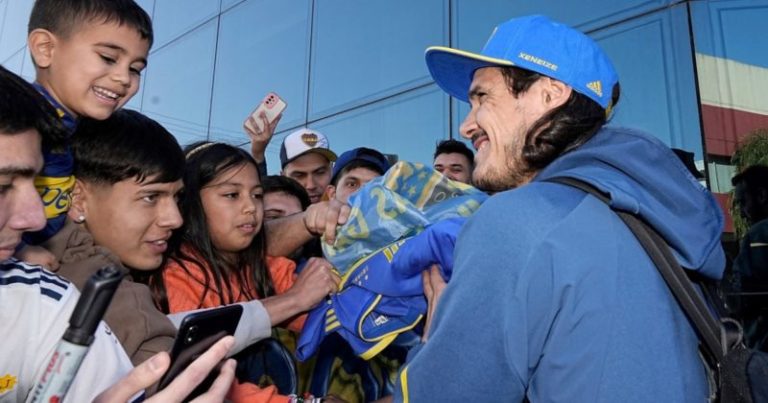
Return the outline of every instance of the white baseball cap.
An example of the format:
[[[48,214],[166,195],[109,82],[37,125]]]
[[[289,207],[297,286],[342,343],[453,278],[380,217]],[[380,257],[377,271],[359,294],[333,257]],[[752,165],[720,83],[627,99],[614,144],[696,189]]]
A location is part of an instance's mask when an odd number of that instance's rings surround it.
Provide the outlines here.
[[[312,152],[317,153],[325,157],[332,162],[337,159],[337,155],[329,149],[329,142],[326,136],[319,132],[306,128],[302,128],[291,133],[285,137],[282,143],[280,153],[280,159],[282,168],[295,159],[305,154]]]

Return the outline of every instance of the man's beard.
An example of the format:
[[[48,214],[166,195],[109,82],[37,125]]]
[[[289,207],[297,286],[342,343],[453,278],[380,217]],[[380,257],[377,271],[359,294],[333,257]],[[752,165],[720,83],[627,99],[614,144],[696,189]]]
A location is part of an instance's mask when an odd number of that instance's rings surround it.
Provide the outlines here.
[[[476,165],[472,178],[473,184],[481,190],[494,193],[516,188],[525,184],[530,181],[532,174],[527,170],[525,162],[523,162],[519,149],[515,149],[511,144],[505,147],[505,154],[515,156],[513,159],[506,160],[504,166],[485,166],[481,177],[477,174],[481,174]]]

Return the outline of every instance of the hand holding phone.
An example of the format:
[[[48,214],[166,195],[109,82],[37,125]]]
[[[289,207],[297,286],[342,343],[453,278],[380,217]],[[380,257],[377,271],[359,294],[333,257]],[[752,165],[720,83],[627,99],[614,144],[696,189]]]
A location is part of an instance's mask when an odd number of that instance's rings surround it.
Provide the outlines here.
[[[188,394],[199,385],[199,379],[208,374],[225,359],[234,344],[234,339],[230,336],[220,340],[193,362],[173,381],[169,387],[162,389],[144,402],[151,403],[179,402],[188,398]],[[166,352],[161,352],[138,366],[112,386],[95,398],[94,403],[126,402],[158,381],[168,368],[170,363],[170,358]],[[221,367],[221,371],[213,385],[203,395],[199,396],[200,402],[222,402],[230,388],[235,377],[236,360],[228,359]]]
[[[287,104],[275,92],[269,92],[262,101],[249,116],[244,123],[244,128],[251,134],[260,134],[267,131],[270,137],[274,131],[277,121],[287,106]]]
[[[243,309],[240,305],[231,305],[193,313],[185,317],[181,323],[171,351],[171,366],[159,383],[159,389],[163,389],[167,386],[186,368],[219,340],[227,335],[234,335],[242,313]],[[187,398],[191,399],[203,393],[209,389],[218,375],[218,371],[212,371],[209,375]]]

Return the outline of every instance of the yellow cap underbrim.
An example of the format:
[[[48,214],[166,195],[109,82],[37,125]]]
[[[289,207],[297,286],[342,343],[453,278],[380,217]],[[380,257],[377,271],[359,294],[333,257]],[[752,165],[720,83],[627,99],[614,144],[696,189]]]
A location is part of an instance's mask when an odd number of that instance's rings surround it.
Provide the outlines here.
[[[426,62],[431,75],[436,83],[448,94],[464,102],[468,102],[468,93],[475,71],[480,68],[514,66],[510,60],[495,58],[451,48],[439,46],[434,46],[427,49],[425,53]]]

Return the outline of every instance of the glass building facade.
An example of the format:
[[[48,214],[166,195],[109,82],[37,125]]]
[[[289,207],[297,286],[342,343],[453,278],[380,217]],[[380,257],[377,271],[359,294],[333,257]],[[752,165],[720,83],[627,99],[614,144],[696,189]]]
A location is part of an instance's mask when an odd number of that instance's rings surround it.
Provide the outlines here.
[[[363,145],[412,161],[429,163],[437,140],[458,136],[458,128],[468,106],[447,96],[432,82],[422,57],[426,47],[439,44],[479,52],[495,25],[512,17],[534,13],[545,14],[588,33],[600,43],[613,60],[620,75],[622,93],[612,124],[639,128],[654,134],[668,145],[694,152],[697,166],[707,173],[707,184],[714,193],[728,193],[733,170],[727,162],[744,135],[768,123],[768,45],[761,22],[768,20],[768,0],[585,0],[579,1],[489,0],[286,0],[139,0],[139,4],[153,17],[156,36],[140,91],[127,105],[161,122],[184,144],[203,138],[246,146],[247,138],[241,123],[268,91],[275,91],[289,104],[267,153],[270,174],[279,171],[279,146],[285,134],[304,126],[319,130],[330,138],[332,148],[339,153]],[[25,45],[26,25],[33,0],[0,0],[0,63],[32,81],[34,70]]]

